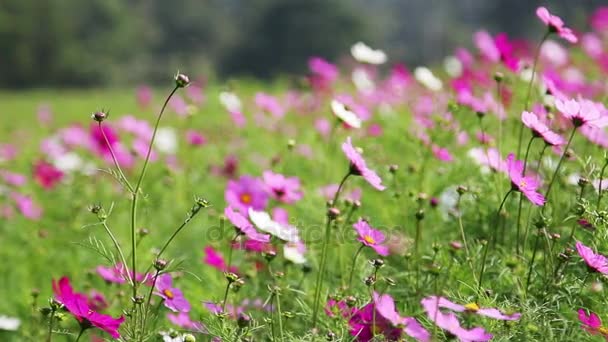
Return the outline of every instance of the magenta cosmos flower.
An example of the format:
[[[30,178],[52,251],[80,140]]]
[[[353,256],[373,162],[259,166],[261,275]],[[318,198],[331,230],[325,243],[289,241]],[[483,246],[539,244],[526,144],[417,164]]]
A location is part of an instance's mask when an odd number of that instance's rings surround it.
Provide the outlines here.
[[[225,208],[224,214],[232,224],[250,240],[266,243],[270,241],[270,235],[266,234],[259,233],[249,221],[245,216],[234,210],[230,206]]]
[[[608,126],[608,115],[601,112],[599,106],[595,103],[589,100],[582,99],[578,100],[573,99],[567,100],[555,99],[555,107],[569,120],[570,120],[575,127],[588,126],[598,128],[603,128]]]
[[[374,291],[373,296],[373,301],[355,312],[352,316],[349,321],[351,335],[356,336],[355,340],[361,342],[365,342],[373,340],[375,335],[384,335],[386,340],[393,341],[399,340],[404,333],[411,337],[417,341],[425,342],[430,340],[430,335],[414,318],[408,317],[401,317],[395,308],[395,304],[393,298],[388,294],[380,295]]]
[[[256,210],[264,210],[268,201],[268,196],[263,183],[259,179],[249,176],[242,176],[237,180],[229,180],[225,193],[225,198],[229,205],[242,213],[246,213],[250,207]]]
[[[110,316],[98,313],[92,310],[87,303],[87,297],[83,294],[74,292],[67,277],[62,277],[59,282],[53,281],[53,289],[56,299],[63,304],[68,311],[75,317],[83,329],[87,329],[92,327],[96,327],[106,332],[116,339],[121,338],[118,330],[121,324],[124,320],[123,316],[117,319]]]
[[[388,247],[382,244],[384,243],[385,237],[381,231],[373,229],[364,219],[360,219],[352,225],[356,231],[358,235],[358,239],[363,245],[368,246],[374,249],[379,255],[386,256],[389,254]]]
[[[548,28],[551,33],[557,33],[561,37],[571,43],[576,43],[578,40],[570,28],[566,27],[563,21],[560,17],[553,15],[549,12],[547,8],[543,7],[537,7],[536,13],[538,17]]]
[[[51,189],[59,182],[63,179],[64,173],[51,164],[43,160],[39,160],[34,166],[34,177],[38,184],[40,184],[43,188],[47,190]]]
[[[153,293],[163,298],[165,307],[166,307],[175,312],[189,312],[191,307],[189,302],[185,298],[182,293],[180,289],[172,287],[172,278],[170,274],[162,274],[157,278],[155,287],[156,291]]]
[[[286,177],[282,174],[274,173],[271,171],[265,171],[263,174],[263,180],[272,198],[280,202],[290,204],[302,199],[302,193],[300,190],[300,182],[298,177]]]
[[[237,268],[233,266],[229,268],[223,256],[211,246],[208,246],[204,248],[205,257],[203,260],[204,263],[223,272],[229,271],[235,273],[239,273]]]
[[[493,335],[484,330],[482,327],[477,327],[470,329],[463,328],[455,314],[451,312],[447,313],[442,312],[439,308],[440,308],[437,297],[433,296],[422,299],[421,304],[429,319],[440,328],[446,331],[450,335],[454,336],[460,341],[464,342],[479,341],[488,341],[492,339]]]
[[[349,136],[346,141],[342,146],[342,150],[350,162],[350,173],[353,175],[361,176],[373,187],[381,191],[386,188],[381,184],[382,182],[381,178],[372,170],[368,169],[365,161],[361,155],[353,146]]]
[[[582,324],[582,328],[588,332],[593,335],[602,335],[608,342],[608,327],[602,326],[602,322],[598,315],[592,312],[588,316],[584,309],[578,309],[578,319]]]
[[[596,254],[592,249],[586,246],[579,241],[576,241],[576,248],[578,253],[583,259],[586,263],[590,270],[604,274],[608,274],[608,259],[604,256],[600,254]]]
[[[539,120],[536,114],[526,111],[522,111],[521,119],[525,126],[531,129],[532,133],[535,137],[541,137],[547,145],[555,146],[562,145],[566,143],[564,139],[558,134],[552,131],[546,124]]]
[[[495,308],[480,308],[478,304],[474,303],[470,303],[465,305],[462,305],[452,302],[445,298],[441,297],[432,296],[427,298],[435,303],[440,308],[445,308],[457,312],[464,312],[477,314],[481,316],[485,316],[499,320],[507,320],[512,321],[517,320],[521,317],[521,313],[505,314]]]
[[[514,190],[522,193],[534,204],[538,206],[544,205],[545,201],[545,197],[536,190],[540,187],[540,182],[534,177],[523,175],[524,165],[523,161],[515,160],[515,155],[512,153],[508,155],[506,160],[507,172],[511,180],[512,188]]]

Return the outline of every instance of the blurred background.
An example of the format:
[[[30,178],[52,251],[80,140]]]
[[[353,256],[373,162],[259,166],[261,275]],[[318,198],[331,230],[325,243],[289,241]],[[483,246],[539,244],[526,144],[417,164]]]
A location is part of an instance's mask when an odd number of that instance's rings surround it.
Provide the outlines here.
[[[307,58],[314,54],[336,62],[347,54],[352,43],[362,40],[372,47],[385,50],[392,62],[401,61],[410,65],[431,64],[440,60],[457,46],[472,46],[471,34],[482,27],[493,33],[504,31],[513,37],[539,39],[544,30],[534,13],[537,6],[544,5],[563,18],[569,26],[580,30],[587,29],[586,17],[597,5],[606,4],[606,0],[562,0],[542,1],[520,0],[195,0],[0,0],[0,88],[60,87],[92,87],[164,82],[169,70],[174,71],[178,69],[193,75],[204,75],[210,78],[252,77],[266,79],[305,71]]]

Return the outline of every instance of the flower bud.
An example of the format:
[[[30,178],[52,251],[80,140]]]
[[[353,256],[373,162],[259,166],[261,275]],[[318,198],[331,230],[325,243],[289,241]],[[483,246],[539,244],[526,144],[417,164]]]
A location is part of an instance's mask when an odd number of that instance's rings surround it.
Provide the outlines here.
[[[376,277],[372,275],[365,278],[364,282],[366,285],[367,286],[373,286],[376,282]]]
[[[328,341],[332,341],[336,340],[337,336],[334,332],[328,331],[330,332],[327,332],[326,336],[326,340]]]
[[[340,211],[338,208],[332,207],[330,208],[329,208],[327,212],[327,217],[328,215],[329,219],[335,219],[340,215]]]
[[[237,274],[230,272],[225,272],[224,275],[226,279],[229,283],[233,283],[239,279],[239,276]]]
[[[248,327],[251,323],[251,318],[247,315],[243,313],[241,313],[238,315],[237,322],[238,327],[242,329]]]
[[[372,259],[368,261],[370,262],[370,264],[375,268],[380,268],[384,266],[385,264],[384,260],[380,259]]]
[[[415,217],[415,218],[419,221],[424,219],[425,214],[423,209],[420,209],[416,212]]]
[[[345,303],[350,307],[354,307],[356,305],[357,301],[357,299],[353,296],[348,296],[344,298]]]
[[[289,139],[287,143],[287,146],[288,150],[292,150],[295,146],[296,145],[296,141],[293,139]]]
[[[156,259],[153,264],[154,268],[158,271],[161,271],[166,268],[166,267],[168,263],[166,260],[162,259]]]
[[[182,74],[178,72],[176,76],[175,77],[176,87],[181,88],[187,87],[190,83],[190,81],[189,77],[184,74]]]
[[[139,228],[138,232],[137,232],[140,238],[145,236],[149,235],[149,230],[145,228]]]
[[[456,190],[459,195],[461,196],[465,193],[468,192],[468,188],[467,187],[463,185],[459,185]]]
[[[133,296],[132,301],[136,304],[143,304],[144,302],[144,297],[142,295],[138,295],[134,297]]]
[[[275,258],[277,254],[276,251],[272,250],[268,250],[263,253],[264,258],[268,261],[266,262],[271,262]]]
[[[459,241],[451,241],[449,244],[452,249],[455,250],[459,250],[463,248],[463,244]]]
[[[183,341],[186,342],[196,342],[196,338],[191,334],[185,334],[183,337]]]
[[[389,166],[389,171],[391,174],[395,174],[398,171],[399,167],[398,165],[394,164],[390,165]]]
[[[94,112],[91,116],[92,119],[100,123],[107,119],[108,115],[108,114],[102,111],[97,111],[99,112]]]
[[[500,72],[495,72],[494,76],[494,80],[498,83],[502,82],[504,79],[504,74]]]

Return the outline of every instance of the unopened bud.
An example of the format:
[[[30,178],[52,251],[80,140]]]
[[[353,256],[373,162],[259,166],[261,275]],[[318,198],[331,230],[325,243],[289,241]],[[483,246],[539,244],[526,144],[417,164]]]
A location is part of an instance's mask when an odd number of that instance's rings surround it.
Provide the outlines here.
[[[334,219],[335,219],[340,215],[340,211],[339,209],[335,207],[332,207],[328,209],[327,214],[328,217],[333,220]]]
[[[247,315],[243,313],[240,313],[237,319],[237,323],[238,327],[242,329],[248,327],[251,323],[251,318]]]
[[[183,88],[188,86],[190,84],[190,80],[189,77],[184,74],[182,74],[178,72],[176,76],[175,77],[176,86],[179,88]]]
[[[225,272],[224,275],[226,279],[229,283],[233,283],[239,279],[239,276],[237,274],[230,272]]]
[[[108,117],[108,114],[102,111],[97,111],[99,112],[94,112],[91,116],[92,119],[96,121],[101,123],[102,122]]]
[[[504,74],[500,72],[495,72],[494,75],[494,80],[498,83],[502,82],[504,79]]]
[[[423,209],[420,209],[416,212],[415,217],[415,218],[419,221],[424,219],[425,214]]]
[[[391,174],[395,174],[398,171],[399,167],[398,165],[394,164],[390,165],[389,166],[389,171]]]
[[[153,265],[154,267],[157,271],[161,271],[161,270],[165,269],[168,263],[166,260],[162,259],[158,259],[156,260],[155,260]]]
[[[186,342],[196,342],[196,338],[191,334],[187,334],[183,336],[183,341]]]
[[[372,275],[365,278],[364,283],[368,286],[372,286],[376,283],[376,279],[375,276]]]
[[[370,264],[375,268],[380,268],[384,266],[385,264],[384,260],[380,259],[372,259],[368,261],[370,262]]]

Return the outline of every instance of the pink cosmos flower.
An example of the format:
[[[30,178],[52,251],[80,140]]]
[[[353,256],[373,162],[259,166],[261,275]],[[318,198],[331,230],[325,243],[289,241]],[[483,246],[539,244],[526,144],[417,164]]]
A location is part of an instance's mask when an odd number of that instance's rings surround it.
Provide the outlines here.
[[[454,160],[452,156],[449,151],[445,148],[440,147],[436,145],[431,145],[431,149],[435,158],[441,161],[446,162],[451,162]]]
[[[42,104],[38,107],[37,112],[37,118],[40,124],[48,126],[52,121],[53,117],[53,114],[51,109],[49,105],[47,104]]]
[[[575,127],[579,127],[587,125],[593,127],[602,128],[608,126],[608,114],[600,112],[600,109],[597,104],[589,100],[582,99],[578,101],[574,99],[564,101],[556,98],[555,103],[556,108],[569,120],[570,120]]]
[[[481,53],[483,57],[490,61],[495,63],[500,61],[500,52],[497,47],[491,35],[485,30],[481,30],[474,33],[473,39],[475,44],[477,48]]]
[[[608,6],[601,6],[596,9],[589,19],[591,27],[596,31],[602,33],[608,33]]]
[[[270,241],[270,236],[267,234],[263,234],[258,232],[245,216],[238,212],[234,210],[229,206],[224,209],[224,214],[233,225],[237,228],[250,240],[266,243]]]
[[[19,187],[24,185],[27,181],[27,177],[24,175],[5,170],[0,170],[0,176],[3,180],[6,183],[12,186]]]
[[[359,152],[356,151],[352,144],[350,136],[348,137],[345,143],[342,144],[342,149],[344,153],[350,162],[350,173],[353,175],[361,176],[373,187],[381,191],[385,189],[379,176],[372,170],[368,168],[365,161]]]
[[[123,315],[117,319],[110,316],[98,313],[92,310],[87,303],[87,297],[83,294],[74,292],[67,277],[62,277],[59,282],[53,281],[53,289],[56,299],[63,304],[68,311],[74,316],[83,328],[96,327],[106,332],[116,339],[121,338],[118,330],[124,319]]]
[[[34,164],[34,178],[38,184],[42,186],[46,190],[52,189],[55,185],[63,179],[64,173],[60,170],[56,168],[51,164],[43,160],[40,160]]]
[[[553,146],[557,146],[562,145],[566,143],[564,139],[558,134],[552,131],[546,124],[539,120],[536,114],[526,111],[522,111],[521,119],[525,126],[531,129],[532,132],[535,137],[539,137],[543,139],[547,145]]]
[[[608,328],[603,326],[601,320],[598,315],[592,312],[588,316],[585,310],[579,308],[578,313],[578,319],[582,324],[582,328],[588,332],[593,335],[602,335],[608,342]]]
[[[225,197],[227,204],[245,214],[250,207],[256,210],[265,210],[268,200],[268,196],[263,182],[257,178],[245,175],[236,180],[229,180],[225,193]]]
[[[315,128],[319,134],[324,137],[328,137],[331,131],[331,124],[328,119],[322,118],[320,118],[316,120],[314,124]]]
[[[203,260],[204,263],[223,272],[229,271],[234,273],[238,273],[238,270],[232,265],[229,270],[225,260],[224,260],[223,256],[212,247],[208,246],[204,248],[205,257]]]
[[[493,335],[484,330],[482,327],[477,327],[470,329],[462,328],[455,314],[451,312],[447,313],[444,313],[439,310],[438,300],[436,296],[423,298],[421,304],[429,319],[439,327],[455,337],[462,342],[469,342],[488,341],[492,339]]]
[[[395,304],[393,298],[388,294],[380,295],[374,291],[373,296],[373,301],[355,312],[350,319],[349,324],[351,328],[350,333],[354,336],[356,341],[363,342],[373,341],[375,335],[383,334],[388,341],[395,341],[400,339],[402,334],[404,333],[416,340],[425,342],[430,340],[430,335],[414,318],[408,317],[401,317],[395,308]]]
[[[337,67],[324,59],[320,57],[311,57],[308,61],[308,65],[311,72],[317,75],[321,76],[328,81],[333,82],[339,75],[339,71]]]
[[[139,86],[136,91],[136,98],[138,103],[140,107],[144,108],[148,107],[152,100],[152,91],[150,87],[146,86]]]
[[[161,275],[157,278],[155,287],[156,291],[153,293],[163,298],[165,307],[166,307],[175,312],[189,312],[191,307],[189,302],[185,298],[182,293],[180,289],[172,287],[172,278],[170,274],[166,273]]]
[[[286,177],[282,174],[274,173],[271,171],[265,171],[263,174],[263,180],[269,191],[268,191],[273,198],[280,202],[290,204],[302,199],[302,193],[300,189],[300,180],[296,177]]]
[[[102,293],[95,290],[92,290],[89,292],[87,304],[90,306],[93,311],[99,311],[107,309],[109,306],[109,304],[105,297]]]
[[[193,146],[201,146],[207,143],[207,139],[200,133],[194,130],[191,129],[186,132],[186,138],[189,144]]]
[[[507,173],[510,177],[513,190],[521,192],[534,204],[538,206],[544,205],[545,201],[544,196],[537,191],[541,184],[535,177],[527,176],[523,175],[524,167],[523,161],[515,160],[515,155],[512,153],[507,156],[506,163]]]
[[[365,220],[360,219],[352,225],[356,231],[358,235],[358,241],[359,241],[366,246],[368,246],[375,250],[379,255],[386,256],[389,254],[388,247],[383,244],[385,240],[385,236],[381,231],[373,229]]]
[[[110,125],[104,124],[100,130],[99,125],[92,123],[90,127],[90,133],[89,131],[93,151],[104,158],[109,163],[113,162],[110,150],[103,136],[102,131],[106,135],[109,145],[111,146],[119,164],[123,167],[128,168],[134,165],[134,158],[120,142],[118,135]]]
[[[207,330],[204,325],[200,322],[196,321],[192,321],[188,313],[184,312],[180,312],[178,313],[167,313],[167,317],[169,321],[173,324],[177,326],[194,332],[207,333]]]
[[[182,96],[181,96],[177,94],[173,95],[168,104],[172,111],[176,113],[178,116],[183,117],[187,116],[189,112],[188,104],[187,103]]]
[[[205,85],[201,82],[195,81],[196,82],[191,82],[189,86],[186,88],[186,94],[189,99],[195,104],[200,105],[205,101],[205,96],[203,92],[203,85]]]
[[[42,215],[43,211],[41,207],[36,204],[30,196],[21,194],[16,192],[11,193],[12,198],[15,202],[18,209],[24,217],[33,220],[38,220]]]
[[[236,177],[239,163],[237,157],[233,155],[230,155],[225,158],[222,166],[215,165],[211,166],[210,170],[212,174],[225,177],[231,179]]]
[[[596,254],[592,249],[586,246],[579,241],[576,241],[576,248],[578,253],[585,262],[590,270],[604,274],[608,274],[608,259],[604,256],[600,254]]]
[[[122,284],[126,282],[126,278],[124,276],[122,264],[121,266],[116,265],[112,267],[108,267],[101,265],[96,268],[96,272],[107,282],[112,283]]]
[[[18,152],[17,148],[13,145],[12,144],[8,144],[0,143],[0,161],[8,161],[12,160],[17,156]]]
[[[255,103],[260,109],[273,115],[274,117],[279,118],[283,117],[285,114],[285,110],[283,107],[275,97],[264,93],[260,92],[255,95]]]
[[[548,26],[550,32],[557,33],[561,37],[571,43],[576,43],[578,40],[570,28],[566,27],[564,23],[560,17],[553,15],[544,7],[537,7],[536,13],[538,17],[544,24]]]
[[[463,312],[472,313],[492,318],[499,320],[507,320],[512,321],[517,320],[521,317],[521,313],[507,314],[503,314],[500,310],[493,308],[481,308],[475,303],[471,303],[464,305],[457,304],[448,300],[448,299],[442,297],[430,296],[429,299],[436,302],[437,306],[440,308],[445,308],[454,311],[459,312]]]
[[[340,316],[344,318],[350,318],[357,310],[357,308],[353,307],[352,308],[343,300],[338,301],[334,299],[328,299],[324,310],[327,316],[332,317]]]

